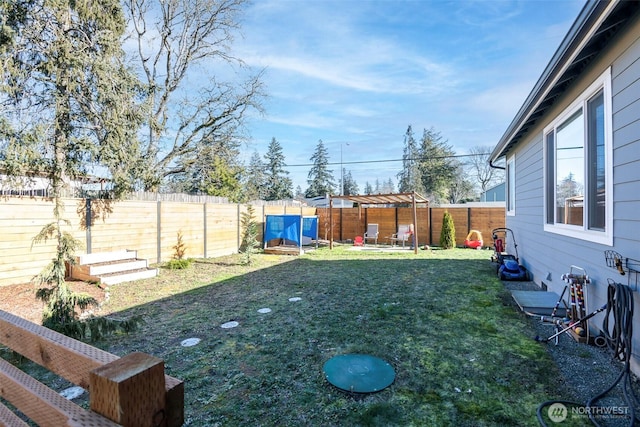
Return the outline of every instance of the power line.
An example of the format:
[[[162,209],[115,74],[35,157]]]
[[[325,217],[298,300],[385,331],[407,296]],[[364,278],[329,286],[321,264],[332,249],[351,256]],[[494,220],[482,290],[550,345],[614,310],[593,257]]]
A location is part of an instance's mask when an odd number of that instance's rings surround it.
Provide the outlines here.
[[[420,161],[421,160],[446,159],[454,158],[471,157],[487,155],[490,155],[490,153],[478,153],[474,154],[470,154],[450,155],[442,156],[424,157],[400,159],[373,160],[359,161],[331,162],[326,163],[326,165],[344,165],[381,163],[396,162],[400,162],[410,160]],[[315,166],[315,163],[310,163],[306,164],[290,164],[292,165],[285,164],[284,167],[304,167]]]

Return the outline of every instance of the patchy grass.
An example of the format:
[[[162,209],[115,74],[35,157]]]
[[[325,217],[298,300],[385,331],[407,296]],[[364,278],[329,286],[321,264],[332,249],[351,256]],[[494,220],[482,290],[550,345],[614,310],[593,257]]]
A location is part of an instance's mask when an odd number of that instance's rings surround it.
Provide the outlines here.
[[[112,286],[102,314],[111,313],[117,316],[141,315],[146,321],[137,332],[112,337],[99,345],[120,356],[139,350],[164,359],[167,373],[185,381],[185,426],[285,426],[294,425],[333,426],[538,426],[534,411],[542,401],[564,395],[558,372],[542,344],[533,341],[529,323],[514,307],[489,260],[490,252],[459,249],[388,253],[371,251],[351,252],[347,246],[329,251],[326,247],[299,257],[257,255],[252,266],[242,265],[240,255],[195,261],[188,270],[162,270],[160,277]],[[331,356],[348,353],[364,353],[382,358],[392,365],[397,375],[393,385],[377,393],[360,395],[343,392],[326,382],[321,367]],[[193,337],[202,339],[195,347],[181,347],[180,341]],[[239,321],[239,327],[225,330],[219,326],[228,321]],[[271,313],[258,313],[259,308],[271,308]]]
[[[105,310],[121,312],[117,315],[142,315],[146,321],[141,330],[127,336],[114,337],[102,344],[107,350],[121,355],[140,350],[164,359],[168,373],[185,381],[185,424],[196,426],[258,425],[267,426],[300,425],[404,426],[408,425],[457,426],[538,425],[534,411],[543,400],[563,394],[554,381],[558,374],[543,347],[531,339],[533,332],[512,304],[489,261],[489,251],[457,250],[420,251],[417,256],[411,253],[354,252],[340,246],[332,251],[324,248],[297,258],[259,254],[253,266],[242,266],[238,256],[197,261],[187,270],[163,270],[158,278],[113,286]],[[385,359],[395,368],[396,380],[389,388],[375,394],[357,395],[341,392],[326,381],[321,368],[330,357],[347,353],[365,353]],[[194,347],[180,347],[180,341],[194,336],[203,340]],[[219,326],[227,321],[239,321],[239,328],[223,329]],[[267,307],[273,311],[262,315],[256,310]],[[302,298],[290,303],[290,297]]]

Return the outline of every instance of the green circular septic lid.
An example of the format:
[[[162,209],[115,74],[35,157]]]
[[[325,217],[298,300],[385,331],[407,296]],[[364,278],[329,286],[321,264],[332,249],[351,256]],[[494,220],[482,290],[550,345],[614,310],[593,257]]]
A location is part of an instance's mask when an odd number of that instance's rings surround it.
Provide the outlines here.
[[[343,390],[351,392],[364,393],[370,393],[379,391],[387,387],[392,384],[395,378],[395,372],[391,365],[383,360],[369,355],[355,354],[345,354],[336,356],[328,360],[324,365],[323,369],[325,376],[330,383]]]

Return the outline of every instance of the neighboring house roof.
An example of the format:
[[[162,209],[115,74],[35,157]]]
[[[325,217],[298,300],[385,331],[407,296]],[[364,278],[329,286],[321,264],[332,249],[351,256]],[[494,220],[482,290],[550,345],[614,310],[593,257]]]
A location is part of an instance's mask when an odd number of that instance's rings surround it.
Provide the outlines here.
[[[505,208],[505,201],[481,201],[479,202],[470,202],[455,204],[441,204],[436,207],[440,208]]]
[[[504,202],[506,198],[506,182],[501,183],[496,185],[492,187],[487,189],[481,193],[480,199],[482,202],[486,202],[499,201]]]
[[[494,162],[508,153],[536,123],[554,103],[557,97],[566,91],[587,66],[607,45],[610,41],[630,19],[638,12],[640,4],[636,1],[601,0],[599,1],[588,1],[583,8],[529,95],[491,154],[490,163]]]

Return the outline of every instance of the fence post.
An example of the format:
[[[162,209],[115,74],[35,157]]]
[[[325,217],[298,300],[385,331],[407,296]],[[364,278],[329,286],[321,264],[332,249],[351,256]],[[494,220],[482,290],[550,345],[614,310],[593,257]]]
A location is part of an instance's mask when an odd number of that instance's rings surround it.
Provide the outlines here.
[[[87,198],[85,202],[85,216],[86,238],[86,253],[89,254],[92,252],[91,228],[92,218],[91,199]]]
[[[135,352],[90,371],[90,405],[92,410],[123,426],[140,426],[145,425],[166,426],[164,361],[145,353]]]
[[[207,204],[205,201],[203,204],[203,234],[204,232],[203,244],[204,258],[207,258],[207,208]]]
[[[428,207],[428,214],[429,234],[429,245],[433,245],[433,233],[432,228],[433,230],[432,223],[432,208],[430,207]]]
[[[157,201],[157,262],[158,264],[162,262],[161,257],[161,201]]]
[[[240,204],[237,204],[237,219],[236,217],[237,225],[237,236],[236,249],[236,253],[240,253],[241,236],[241,232],[240,228],[241,226],[240,222],[241,206]]]

